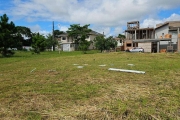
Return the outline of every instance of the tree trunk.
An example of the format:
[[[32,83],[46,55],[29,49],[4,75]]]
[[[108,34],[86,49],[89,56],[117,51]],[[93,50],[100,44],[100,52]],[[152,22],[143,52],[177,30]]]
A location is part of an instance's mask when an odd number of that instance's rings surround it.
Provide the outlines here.
[[[53,45],[53,51],[55,51],[55,45]]]

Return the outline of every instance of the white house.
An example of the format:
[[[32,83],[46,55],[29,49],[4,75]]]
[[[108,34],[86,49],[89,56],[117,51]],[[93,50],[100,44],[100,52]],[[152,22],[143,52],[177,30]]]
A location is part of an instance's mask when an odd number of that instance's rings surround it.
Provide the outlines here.
[[[161,38],[166,38],[168,34],[169,34],[171,38],[171,42],[167,41],[160,41],[160,49],[167,49],[167,47],[171,45],[172,47],[173,45],[173,50],[176,50],[174,51],[178,50],[178,37],[180,25],[180,21],[169,21],[161,24],[157,24],[155,30],[155,37],[156,39]]]
[[[123,39],[121,39],[117,37],[113,38],[117,41],[117,47],[119,47],[123,46]]]
[[[71,37],[69,37],[67,33],[63,33],[63,34],[56,36],[59,44],[60,44],[62,52],[63,51],[74,51],[75,50],[75,46]]]

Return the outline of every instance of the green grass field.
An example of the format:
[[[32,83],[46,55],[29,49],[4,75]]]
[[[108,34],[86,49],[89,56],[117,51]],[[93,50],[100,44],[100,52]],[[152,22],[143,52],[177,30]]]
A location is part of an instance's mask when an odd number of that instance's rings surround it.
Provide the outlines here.
[[[176,53],[127,53],[123,52],[111,53],[97,53],[94,51],[88,51],[88,54],[82,54],[82,52],[61,52],[59,55],[58,52],[45,52],[38,55],[33,55],[29,52],[22,52],[18,51],[13,57],[7,58],[0,57],[0,119],[5,120],[52,120],[56,119],[69,120],[91,120],[98,119],[96,120],[125,119],[153,120],[163,120],[167,119],[172,120],[176,120],[180,119],[180,54]],[[146,73],[142,74],[108,71],[108,68],[116,68],[145,71]],[[77,68],[77,64],[80,66],[85,66],[81,69]],[[107,65],[101,68],[99,65]],[[134,66],[130,66],[127,64],[134,64]]]

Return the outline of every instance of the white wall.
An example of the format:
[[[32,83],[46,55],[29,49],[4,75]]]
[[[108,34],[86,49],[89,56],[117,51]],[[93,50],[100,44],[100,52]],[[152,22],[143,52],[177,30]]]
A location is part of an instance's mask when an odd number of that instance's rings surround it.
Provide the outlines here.
[[[123,46],[123,40],[120,44],[120,40],[117,40],[117,44],[118,42],[117,46]]]
[[[159,28],[155,30],[155,37],[156,39],[160,38],[160,35],[161,37],[163,32],[165,37],[166,34],[169,34],[169,28],[168,23],[167,25],[163,25],[165,26]],[[161,41],[160,44],[168,44],[168,41]]]
[[[75,49],[75,45],[71,43],[63,43],[62,46],[63,47],[63,51],[69,52],[70,51],[74,51]]]
[[[89,38],[86,38],[87,41],[92,41],[98,36],[93,35],[89,35]]]
[[[30,51],[30,49],[34,49],[30,46],[23,46],[23,49],[28,49],[26,50]]]
[[[70,46],[70,44],[69,43],[65,44],[67,43],[63,44],[63,51],[71,51]]]
[[[63,40],[63,37],[61,37],[61,43],[72,43],[72,41],[73,41],[71,37],[63,36],[67,39]]]
[[[169,31],[169,34],[173,35],[172,36],[172,40],[173,44],[176,44],[178,35],[177,32],[178,31]]]

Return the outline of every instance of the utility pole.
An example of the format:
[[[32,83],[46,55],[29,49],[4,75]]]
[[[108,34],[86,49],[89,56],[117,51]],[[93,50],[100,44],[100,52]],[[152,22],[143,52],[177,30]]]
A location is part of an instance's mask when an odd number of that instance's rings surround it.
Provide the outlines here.
[[[177,52],[180,53],[180,28],[177,28]]]
[[[53,41],[55,41],[54,32],[54,20],[53,22],[53,26],[52,33],[52,37]],[[53,43],[53,51],[55,51],[55,45]]]

